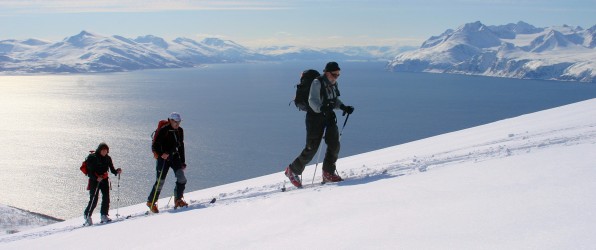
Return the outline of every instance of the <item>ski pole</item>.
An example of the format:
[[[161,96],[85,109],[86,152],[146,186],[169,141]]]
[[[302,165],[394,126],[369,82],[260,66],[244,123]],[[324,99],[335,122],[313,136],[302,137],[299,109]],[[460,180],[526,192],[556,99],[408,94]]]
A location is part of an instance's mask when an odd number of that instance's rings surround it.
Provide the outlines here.
[[[166,160],[162,158],[164,161],[163,166],[162,164],[162,169],[161,169],[159,177],[156,183],[156,186],[154,186],[154,194],[152,199],[151,206],[154,206],[157,192],[158,192],[159,185],[160,183],[164,168],[165,168]]]
[[[90,217],[92,213],[92,208],[95,201],[98,195],[99,191],[99,183],[101,182],[97,182],[96,189],[95,187],[94,195],[91,200],[91,203],[89,205],[89,209],[87,214],[85,215],[88,217]]]
[[[320,143],[318,148],[316,149],[318,150],[317,157],[317,161],[315,167],[315,171],[314,171],[312,180],[311,184],[314,184],[314,180],[317,170],[319,162],[320,156],[322,150],[320,149],[323,141],[324,141],[324,137],[323,137]],[[326,127],[323,132],[324,135],[326,129]]]
[[[319,162],[320,156],[322,150],[319,150],[318,154],[317,152],[317,161],[315,166],[315,170],[314,171],[312,180],[311,184],[314,184],[314,180],[317,170]],[[318,146],[320,147],[320,146],[322,143]]]
[[[117,194],[117,213],[116,215],[118,219],[120,215],[119,212],[120,195],[120,175],[122,174],[118,173],[118,177],[117,186],[118,187]]]
[[[348,119],[350,116],[350,114],[347,114],[347,115],[344,122],[340,133],[338,141],[339,140],[341,140],[341,137],[343,133],[343,131],[347,123]]]
[[[172,197],[171,195],[166,206],[166,208],[169,208],[169,203],[170,203],[172,198],[175,194],[176,190],[174,190],[174,194]]]
[[[351,114],[349,113],[348,113],[345,119],[341,130],[339,136],[338,141],[341,141],[341,136],[342,138],[343,131]],[[339,174],[339,173],[336,168],[336,170],[335,171],[338,176]]]

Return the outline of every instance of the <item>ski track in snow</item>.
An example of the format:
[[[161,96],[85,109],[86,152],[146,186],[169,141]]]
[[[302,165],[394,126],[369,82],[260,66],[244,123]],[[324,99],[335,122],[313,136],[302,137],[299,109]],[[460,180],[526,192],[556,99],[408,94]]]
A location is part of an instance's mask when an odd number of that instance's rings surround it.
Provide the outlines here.
[[[139,212],[135,213],[121,216],[108,223],[96,223],[91,226],[84,226],[82,220],[80,225],[71,225],[60,228],[56,228],[40,231],[28,233],[26,232],[12,236],[0,237],[0,243],[12,242],[13,241],[25,239],[32,239],[52,235],[58,233],[70,232],[71,231],[88,227],[106,226],[112,224],[130,220],[133,220],[145,217],[160,215],[158,214],[150,214],[146,212]],[[211,206],[209,202],[212,199],[198,201],[194,200],[190,200],[187,208],[183,208],[175,209],[171,206],[168,205],[160,209],[160,213],[176,213],[191,210],[205,208]]]
[[[286,187],[287,192],[298,192],[317,191],[338,186],[358,185],[389,178],[394,178],[406,175],[415,174],[442,167],[465,162],[476,162],[528,153],[532,151],[555,147],[559,147],[583,144],[596,144],[596,123],[579,127],[570,127],[554,130],[521,133],[517,134],[511,133],[502,139],[478,144],[472,144],[449,150],[427,155],[411,156],[394,161],[355,168],[340,171],[340,175],[344,177],[345,181],[338,183],[320,184],[320,176],[314,179],[308,174],[303,176],[304,188],[298,189],[294,187],[280,174],[280,182],[256,187],[249,187],[226,193],[221,193],[216,196],[217,200],[213,205],[208,202],[214,197],[198,200],[189,200],[188,208],[175,209],[168,205],[160,209],[160,214],[147,215],[143,212],[139,212],[128,215],[124,215],[107,224],[96,224],[91,227],[102,226],[142,218],[148,216],[158,216],[164,213],[176,213],[227,205],[254,199],[265,199],[274,195],[282,195],[281,187]],[[64,227],[30,232],[26,232],[0,237],[0,243],[4,243],[19,240],[37,238],[84,228],[82,225],[76,226],[70,225]]]
[[[517,154],[525,153],[544,148],[561,145],[574,145],[586,143],[595,143],[596,135],[596,123],[590,126],[575,128],[569,128],[533,134],[527,132],[523,134],[509,134],[507,138],[486,143],[473,145],[427,156],[417,157],[398,161],[390,164],[386,171],[412,171],[416,170],[423,172],[430,168],[438,167],[444,165],[469,161],[482,161],[494,158],[505,157]],[[581,135],[575,136],[566,136],[566,131],[582,129],[586,130]]]

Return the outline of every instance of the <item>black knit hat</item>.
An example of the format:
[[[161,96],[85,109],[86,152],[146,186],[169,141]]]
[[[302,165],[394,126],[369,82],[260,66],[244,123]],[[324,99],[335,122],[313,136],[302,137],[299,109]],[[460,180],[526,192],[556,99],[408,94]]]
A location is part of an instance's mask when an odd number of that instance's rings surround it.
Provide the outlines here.
[[[104,142],[100,143],[96,151],[98,153],[100,153],[104,148],[108,150],[108,154],[109,153],[109,149],[108,145]]]
[[[337,62],[335,62],[331,61],[333,62],[328,62],[325,67],[324,71],[327,72],[331,72],[340,70],[340,69]]]

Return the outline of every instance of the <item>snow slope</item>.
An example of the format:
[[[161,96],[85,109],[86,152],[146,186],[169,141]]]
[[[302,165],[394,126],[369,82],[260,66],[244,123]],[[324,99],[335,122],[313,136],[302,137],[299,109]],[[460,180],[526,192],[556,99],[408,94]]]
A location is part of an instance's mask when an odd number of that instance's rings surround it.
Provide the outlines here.
[[[288,186],[286,192],[280,191],[285,179],[281,167],[279,173],[189,193],[185,196],[191,203],[190,208],[178,210],[165,208],[168,198],[161,199],[162,214],[142,216],[146,208],[143,204],[111,211],[111,215],[134,215],[129,219],[105,225],[81,228],[82,217],[16,234],[0,236],[0,249],[154,249],[180,247],[195,249],[594,249],[596,228],[596,153],[596,98],[586,101],[383,149],[340,159],[337,164],[340,172],[347,180],[338,184],[314,185],[298,190]],[[312,164],[304,174],[304,182],[310,184],[314,169]],[[219,198],[215,204],[206,204],[213,197]],[[314,183],[321,181],[318,173]],[[347,132],[342,139],[350,140]]]
[[[54,223],[61,220],[47,216],[16,208],[9,206],[4,205],[0,205],[0,235],[15,233],[50,224]]]

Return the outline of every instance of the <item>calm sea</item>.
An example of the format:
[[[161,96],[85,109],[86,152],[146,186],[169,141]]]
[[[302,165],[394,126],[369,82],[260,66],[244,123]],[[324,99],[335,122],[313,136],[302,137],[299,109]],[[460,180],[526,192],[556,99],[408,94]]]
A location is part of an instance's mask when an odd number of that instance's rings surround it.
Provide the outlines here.
[[[155,167],[150,148],[151,135],[160,119],[165,119],[172,110],[181,113],[186,136],[188,192],[281,171],[299,154],[305,141],[304,113],[289,105],[301,71],[306,68],[321,69],[326,62],[316,62],[210,65],[198,68],[141,71],[110,74],[48,75],[38,76],[0,76],[0,137],[3,155],[0,159],[0,203],[67,219],[82,215],[89,197],[85,190],[86,178],[77,170],[85,156],[101,142],[107,142],[115,165],[124,170],[120,183],[120,207],[144,202],[154,181]],[[339,80],[343,102],[356,108],[343,132],[341,156],[348,156],[424,138],[596,97],[596,85],[564,82],[506,79],[458,75],[387,72],[382,63],[341,62],[342,74]],[[174,179],[170,172],[162,196],[173,193]],[[117,179],[112,177],[112,208],[116,208]],[[338,116],[339,124],[345,117]]]

